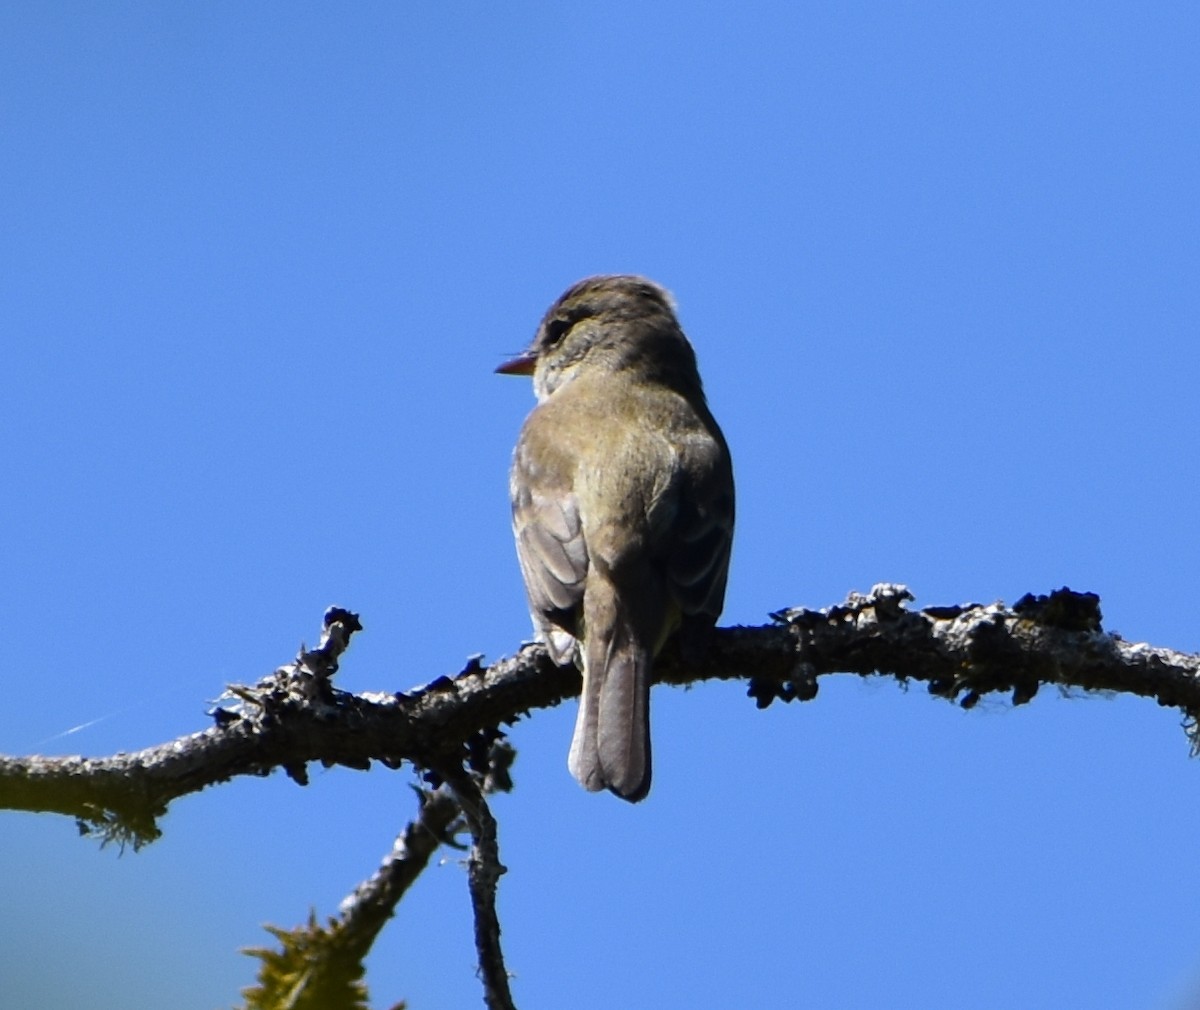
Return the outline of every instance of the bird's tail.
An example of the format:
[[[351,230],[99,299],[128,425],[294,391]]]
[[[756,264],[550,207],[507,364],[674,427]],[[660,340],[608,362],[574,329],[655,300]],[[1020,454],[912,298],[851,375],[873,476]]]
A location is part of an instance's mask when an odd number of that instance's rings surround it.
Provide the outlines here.
[[[622,798],[635,803],[648,794],[651,778],[651,755],[649,725],[649,687],[653,659],[651,651],[619,615],[611,623],[589,620],[582,651],[583,667],[583,690],[568,762],[571,773],[585,788],[594,791],[606,788]]]

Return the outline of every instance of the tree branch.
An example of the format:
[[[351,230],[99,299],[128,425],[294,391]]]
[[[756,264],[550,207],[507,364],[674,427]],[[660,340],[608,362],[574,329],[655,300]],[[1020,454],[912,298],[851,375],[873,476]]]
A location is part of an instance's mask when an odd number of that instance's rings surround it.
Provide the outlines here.
[[[238,775],[265,775],[278,766],[303,784],[307,762],[367,768],[373,759],[393,768],[406,760],[426,769],[462,762],[476,737],[533,709],[556,705],[580,691],[579,673],[552,665],[541,645],[530,645],[486,668],[475,659],[455,677],[442,677],[409,693],[352,695],[331,688],[326,670],[311,668],[313,650],[250,688],[234,688],[239,706],[216,710],[213,728],[138,752],[103,758],[0,758],[0,808],[64,813],[104,836],[138,845],[157,837],[156,821],[173,799]],[[823,610],[793,609],[776,613],[770,626],[717,629],[705,659],[686,667],[671,649],[655,665],[656,682],[683,684],[715,679],[745,679],[760,708],[777,698],[807,700],[815,696],[819,677],[840,673],[891,675],[903,681],[926,681],[932,693],[971,706],[986,692],[1005,691],[1016,705],[1031,699],[1041,684],[1135,694],[1181,709],[1193,741],[1200,704],[1200,657],[1127,641],[1101,630],[1098,598],[1061,589],[1047,597],[1026,597],[1010,608],[1000,604],[906,609],[912,595],[903,586],[884,585]],[[349,616],[332,622],[348,640]]]
[[[358,961],[366,957],[380,931],[393,914],[397,904],[424,870],[435,852],[445,843],[461,848],[453,839],[462,829],[460,805],[451,791],[445,787],[430,791],[418,790],[419,814],[396,839],[392,849],[384,858],[378,870],[342,901],[339,911],[347,952]]]
[[[353,695],[333,689],[330,679],[359,624],[355,614],[335,609],[326,614],[320,643],[252,687],[230,687],[231,704],[213,710],[214,727],[140,752],[103,758],[0,758],[0,807],[73,814],[85,830],[136,847],[158,836],[157,820],[172,799],[238,775],[265,775],[278,766],[299,784],[306,784],[308,761],[367,768],[374,759],[393,769],[406,760],[446,783],[430,792],[421,789],[422,809],[398,840],[380,870],[343,902],[341,917],[321,927],[314,916],[297,930],[272,930],[282,949],[253,951],[264,961],[258,986],[246,992],[249,1007],[365,1007],[362,960],[397,903],[438,846],[468,825],[474,840],[468,870],[481,975],[489,1008],[512,1010],[495,905],[496,884],[501,873],[496,825],[483,794],[512,786],[507,773],[513,757],[498,728],[531,709],[552,706],[580,691],[579,673],[552,665],[542,645],[530,645],[486,668],[475,658],[460,672],[407,693]],[[1181,710],[1194,753],[1200,740],[1200,656],[1125,641],[1102,630],[1098,597],[1063,589],[1045,596],[1027,595],[1013,605],[967,605],[908,610],[911,595],[904,586],[882,584],[830,608],[780,610],[766,627],[716,629],[707,652],[687,664],[670,648],[655,664],[655,681],[682,685],[712,679],[744,679],[757,705],[815,698],[820,677],[842,672],[927,682],[930,692],[969,708],[988,692],[1007,691],[1015,705],[1030,701],[1041,685],[1144,696]]]
[[[379,869],[342,902],[339,917],[321,925],[313,913],[306,923],[288,930],[267,926],[278,945],[274,948],[254,948],[244,951],[260,959],[257,984],[244,990],[244,1010],[355,1010],[366,1007],[367,989],[363,981],[365,957],[398,903],[442,844],[455,844],[453,836],[462,829],[462,811],[450,788],[417,791],[419,807],[418,816],[401,832]]]

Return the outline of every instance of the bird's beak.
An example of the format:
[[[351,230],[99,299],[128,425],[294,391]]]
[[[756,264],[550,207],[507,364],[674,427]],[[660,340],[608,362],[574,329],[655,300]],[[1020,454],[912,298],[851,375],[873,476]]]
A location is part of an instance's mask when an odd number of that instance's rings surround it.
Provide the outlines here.
[[[536,358],[533,354],[526,352],[517,357],[505,362],[496,368],[495,372],[499,374],[528,376],[534,374],[536,363]]]

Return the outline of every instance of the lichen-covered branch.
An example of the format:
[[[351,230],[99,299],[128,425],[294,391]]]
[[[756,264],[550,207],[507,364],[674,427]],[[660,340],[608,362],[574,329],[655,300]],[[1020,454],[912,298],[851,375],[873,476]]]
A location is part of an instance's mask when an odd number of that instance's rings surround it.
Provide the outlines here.
[[[237,706],[218,709],[211,728],[146,750],[103,758],[0,757],[0,808],[64,813],[113,838],[138,844],[156,837],[156,821],[173,799],[238,775],[264,775],[280,767],[302,784],[308,762],[364,768],[375,760],[393,768],[406,760],[427,769],[465,760],[478,736],[532,709],[556,705],[580,690],[578,673],[552,665],[542,647],[534,644],[488,667],[474,660],[458,674],[407,692],[356,696],[332,689],[328,670],[357,624],[345,611],[337,611],[322,640],[342,644],[306,652],[253,687],[236,688]],[[928,683],[931,692],[969,706],[987,692],[1006,691],[1016,704],[1029,700],[1042,684],[1140,695],[1180,709],[1192,726],[1200,705],[1200,657],[1129,641],[1102,631],[1097,598],[1063,589],[1046,597],[1027,596],[1014,605],[961,605],[911,610],[905,587],[881,585],[831,608],[781,610],[767,626],[717,629],[705,661],[685,667],[669,649],[656,666],[656,680],[677,685],[711,679],[744,679],[758,704],[815,697],[819,677],[840,673],[875,674]]]
[[[330,679],[359,624],[355,614],[333,609],[326,614],[320,643],[252,687],[231,686],[209,729],[146,750],[104,758],[0,757],[0,808],[73,814],[85,830],[135,847],[158,836],[157,820],[174,798],[239,775],[267,775],[276,767],[304,785],[309,762],[366,769],[373,760],[394,768],[406,761],[424,770],[434,789],[420,791],[421,809],[377,872],[344,901],[340,916],[321,926],[315,916],[294,930],[271,929],[280,947],[253,951],[263,962],[258,985],[246,991],[247,1008],[366,1007],[361,961],[399,900],[439,846],[467,827],[474,839],[468,872],[484,996],[492,1010],[512,1010],[495,900],[500,864],[496,827],[484,794],[508,788],[512,755],[499,728],[529,710],[557,704],[580,691],[579,674],[551,665],[543,647],[533,644],[487,668],[474,659],[460,672],[411,691],[382,695],[353,695],[334,689]],[[1102,629],[1098,597],[1065,590],[1004,604],[908,608],[912,596],[904,586],[882,584],[830,608],[777,611],[768,626],[717,629],[705,657],[685,665],[670,649],[656,662],[655,679],[661,683],[687,684],[710,679],[745,680],[757,705],[815,698],[820,677],[841,673],[884,675],[927,683],[931,693],[970,707],[988,692],[1006,692],[1015,705],[1030,700],[1042,684],[1147,697],[1181,710],[1195,752],[1200,735],[1200,656],[1129,642]]]
[[[1128,641],[1102,629],[1098,596],[1062,589],[1045,596],[1027,595],[1010,607],[1001,603],[930,607],[915,612],[905,606],[913,597],[904,586],[881,584],[866,595],[852,594],[844,604],[817,611],[794,609],[771,615],[791,638],[790,647],[782,647],[780,661],[748,672],[752,693],[763,706],[774,697],[807,699],[816,695],[816,677],[839,672],[891,675],[903,681],[925,681],[931,693],[971,707],[987,692],[1007,692],[1015,705],[1029,701],[1043,684],[1090,691],[1126,693],[1154,699],[1161,705],[1180,708],[1194,740],[1195,713],[1200,712],[1200,656]],[[743,662],[753,662],[758,643],[740,642],[741,628],[723,642],[723,657],[727,662],[744,649],[749,653]]]

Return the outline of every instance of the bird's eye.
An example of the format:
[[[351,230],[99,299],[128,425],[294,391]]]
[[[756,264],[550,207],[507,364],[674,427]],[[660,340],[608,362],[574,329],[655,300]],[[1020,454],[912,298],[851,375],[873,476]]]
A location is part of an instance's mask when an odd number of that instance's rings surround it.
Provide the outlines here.
[[[552,346],[558,343],[570,328],[572,324],[568,320],[561,318],[553,318],[546,323],[545,330],[545,341],[548,346]]]

